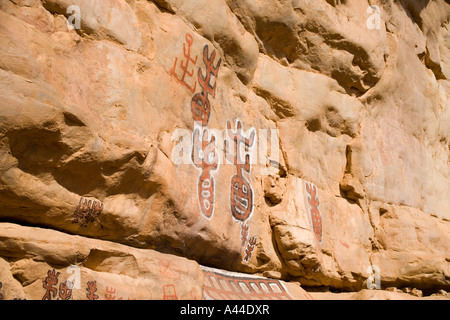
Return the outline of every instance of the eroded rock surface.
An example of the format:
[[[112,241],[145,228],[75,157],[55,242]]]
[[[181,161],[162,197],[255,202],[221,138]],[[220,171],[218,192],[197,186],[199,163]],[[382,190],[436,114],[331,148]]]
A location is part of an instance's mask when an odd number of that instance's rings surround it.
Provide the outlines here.
[[[370,287],[376,277],[381,287],[411,287],[431,293],[450,289],[450,113],[449,94],[450,43],[449,38],[450,5],[444,0],[397,1],[325,0],[316,1],[134,0],[1,0],[0,7],[0,165],[1,278],[3,298],[42,299],[44,278],[67,280],[71,265],[79,265],[85,287],[97,280],[98,296],[113,295],[126,299],[204,298],[204,278],[199,265],[286,281],[287,285],[357,291]],[[183,284],[157,279],[153,269],[160,259],[182,265]],[[117,288],[122,276],[130,279],[129,289]],[[82,288],[72,299],[86,298]],[[363,292],[357,298],[371,298]]]

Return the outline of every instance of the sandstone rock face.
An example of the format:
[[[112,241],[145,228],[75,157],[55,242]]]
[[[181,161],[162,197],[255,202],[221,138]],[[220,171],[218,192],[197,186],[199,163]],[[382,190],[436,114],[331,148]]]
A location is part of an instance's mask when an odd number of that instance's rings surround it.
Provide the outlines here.
[[[57,231],[26,227],[8,223],[1,223],[0,230],[1,246],[0,274],[2,279],[2,299],[55,300],[165,300],[237,299],[312,300],[311,296],[297,284],[237,273],[231,273],[216,269],[199,266],[195,261],[146,249],[138,249],[116,243],[61,233]]]
[[[5,299],[68,298],[70,289],[67,281],[78,271],[83,281],[69,298],[192,299],[214,298],[206,294],[208,274],[219,274],[233,283],[234,271],[258,279],[270,279],[292,299],[310,299],[302,287],[355,291],[368,288],[409,287],[429,293],[450,290],[450,40],[449,36],[450,6],[446,0],[394,1],[331,1],[137,0],[4,0],[0,2],[0,295]],[[364,291],[347,297],[355,299],[371,299],[373,295]]]
[[[197,263],[186,259],[149,250],[132,248],[120,244],[77,236],[68,235],[57,231],[25,227],[3,222],[0,227],[1,246],[0,251],[2,255],[0,272],[2,279],[3,298],[9,300],[16,299],[39,300],[120,300],[153,299],[161,300],[178,299],[203,299],[203,273]]]

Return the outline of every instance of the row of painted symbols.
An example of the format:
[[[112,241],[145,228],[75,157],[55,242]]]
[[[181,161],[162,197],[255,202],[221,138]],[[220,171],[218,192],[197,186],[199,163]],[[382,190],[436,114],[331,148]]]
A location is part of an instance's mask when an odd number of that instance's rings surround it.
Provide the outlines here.
[[[58,300],[71,300],[74,287],[74,283],[69,280],[64,281],[60,282],[59,288],[56,287],[59,281],[58,277],[61,274],[54,269],[48,270],[46,278],[43,281],[43,288],[47,290],[41,300],[51,300],[56,298]],[[88,281],[86,284],[86,296],[88,300],[98,300],[100,296],[96,295],[97,287],[96,281]],[[105,299],[107,298],[105,294]]]
[[[41,300],[71,300],[73,297],[73,292],[75,284],[68,279],[60,282],[59,287],[57,287],[59,280],[60,273],[54,269],[48,270],[46,278],[43,281],[43,287],[46,291],[43,296]],[[86,298],[89,300],[98,300],[101,298],[97,293],[97,281],[87,281],[85,289],[86,291]],[[105,290],[104,299],[107,300],[123,300],[126,298],[118,295],[117,289],[112,287],[106,286]],[[136,300],[136,298],[127,297],[128,300]]]
[[[48,270],[47,275],[43,281],[43,288],[46,290],[41,300],[69,300],[73,299],[74,284],[68,280],[60,282],[58,287],[60,273],[54,269]],[[175,285],[169,284],[162,287],[163,294],[161,298],[163,300],[178,300]],[[96,294],[97,290],[97,281],[88,281],[86,284],[86,298],[89,300],[99,300],[100,296]],[[106,286],[104,296],[104,300],[125,300],[125,297],[120,295],[117,289],[113,287]],[[193,288],[190,293],[190,299],[194,300],[198,300],[201,296],[197,289]],[[4,300],[3,294],[0,292],[0,300]],[[136,300],[136,298],[127,297],[127,300]],[[0,291],[1,291],[3,285],[0,281]],[[17,298],[13,300],[23,300]]]
[[[243,277],[244,276],[230,274],[223,272],[207,270],[204,269],[205,283],[205,297],[214,300],[293,300],[289,293],[281,282],[277,280],[271,279]]]
[[[78,286],[78,289],[82,289],[80,271],[79,267],[75,266],[70,266],[66,272],[74,274],[71,277],[58,283],[60,279],[60,273],[54,269],[48,270],[47,275],[43,281],[43,288],[46,290],[41,300],[68,300],[72,299],[73,290]],[[169,280],[167,284],[162,285],[162,295],[155,298],[165,300],[178,300],[176,287],[173,281],[182,280],[182,274],[186,271],[183,265],[175,261],[171,261],[162,258],[158,260],[158,267],[159,275],[161,279]],[[103,299],[108,300],[137,300],[133,297],[125,296],[118,290],[112,286],[106,284]],[[97,281],[87,281],[85,289],[86,291],[86,296],[88,300],[99,300],[100,296],[97,292]],[[195,285],[190,292],[190,299],[197,300],[201,298],[201,294]],[[1,282],[0,287],[1,290]]]
[[[220,57],[215,65],[216,52],[214,49],[209,56],[209,46],[205,45],[203,49],[203,62],[205,66],[205,73],[199,66],[196,80],[185,79],[194,76],[194,69],[199,56],[191,57],[191,50],[194,42],[193,36],[187,33],[183,45],[183,52],[184,60],[180,61],[181,76],[177,75],[178,58],[175,58],[174,64],[170,72],[171,76],[188,89],[193,95],[191,102],[191,109],[194,121],[201,128],[195,127],[193,137],[192,161],[194,166],[201,171],[197,184],[197,194],[200,211],[205,218],[211,219],[214,213],[215,197],[215,184],[213,172],[218,170],[219,164],[214,135],[210,133],[207,127],[211,113],[211,104],[210,97],[215,98],[217,79],[222,61]],[[241,238],[245,254],[244,261],[249,260],[256,244],[256,238],[252,237],[246,248],[248,229],[247,222],[253,210],[253,191],[249,180],[245,177],[244,172],[249,175],[251,170],[249,155],[246,155],[244,164],[242,163],[240,151],[241,143],[247,149],[253,145],[256,132],[253,130],[248,138],[244,136],[242,122],[237,119],[236,124],[236,131],[232,132],[231,123],[227,122],[227,130],[229,137],[234,143],[234,153],[229,152],[229,145],[225,141],[225,150],[227,159],[236,166],[236,174],[231,178],[230,199],[230,209],[233,217],[241,223]],[[201,89],[201,93],[196,93],[197,79]],[[214,85],[210,82],[215,78]],[[190,70],[190,63],[194,64]]]

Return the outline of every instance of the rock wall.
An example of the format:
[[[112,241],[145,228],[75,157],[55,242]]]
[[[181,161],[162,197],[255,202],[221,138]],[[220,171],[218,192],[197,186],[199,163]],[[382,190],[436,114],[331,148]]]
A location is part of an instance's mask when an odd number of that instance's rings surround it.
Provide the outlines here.
[[[411,287],[432,292],[450,289],[450,37],[449,33],[450,7],[447,1],[287,0],[270,1],[230,0],[0,0],[0,279],[2,298],[40,299],[46,294],[56,298],[52,283],[58,274],[66,280],[75,265],[83,276],[82,288],[70,298],[117,296],[124,299],[205,298],[205,275],[199,265],[281,280],[301,291],[293,298],[308,299],[299,286],[356,292],[369,286],[376,277],[380,287]],[[169,276],[164,281],[155,270],[165,270]],[[170,272],[172,263],[183,267]]]

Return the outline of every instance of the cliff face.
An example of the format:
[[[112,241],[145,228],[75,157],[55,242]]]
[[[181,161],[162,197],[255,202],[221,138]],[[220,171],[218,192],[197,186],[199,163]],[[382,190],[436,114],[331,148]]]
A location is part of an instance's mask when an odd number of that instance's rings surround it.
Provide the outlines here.
[[[88,298],[187,299],[218,298],[207,294],[211,274],[234,278],[198,265],[270,278],[261,287],[271,297],[310,299],[298,285],[355,292],[368,287],[411,287],[430,292],[450,289],[450,37],[449,33],[450,7],[447,1],[288,0],[268,1],[239,0],[0,0],[0,293],[2,298],[57,298],[84,299]],[[66,279],[78,273],[82,289],[68,289]]]

